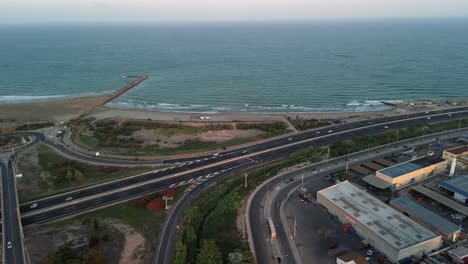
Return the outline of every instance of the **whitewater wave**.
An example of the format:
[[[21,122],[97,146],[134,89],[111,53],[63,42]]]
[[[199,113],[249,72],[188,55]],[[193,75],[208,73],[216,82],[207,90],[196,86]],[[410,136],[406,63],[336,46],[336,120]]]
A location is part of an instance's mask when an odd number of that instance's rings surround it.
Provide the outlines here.
[[[88,97],[93,96],[97,96],[109,94],[110,94],[116,91],[113,90],[109,90],[111,91],[95,92],[84,93],[76,94],[50,95],[37,96],[31,95],[10,95],[0,96],[0,103],[8,104],[11,103],[19,103],[36,102],[56,100],[75,98]]]
[[[389,105],[385,103],[399,103],[403,101],[399,100],[352,100],[351,102],[347,103],[345,108],[344,111],[372,111],[387,110],[393,108]]]

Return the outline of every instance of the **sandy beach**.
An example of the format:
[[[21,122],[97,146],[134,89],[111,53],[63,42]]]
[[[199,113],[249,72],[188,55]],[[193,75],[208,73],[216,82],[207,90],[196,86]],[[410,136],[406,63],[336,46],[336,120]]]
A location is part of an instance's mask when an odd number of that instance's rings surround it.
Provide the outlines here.
[[[113,118],[138,119],[145,120],[183,122],[187,121],[194,122],[199,121],[224,122],[237,121],[254,122],[263,122],[284,120],[288,117],[295,118],[297,114],[305,119],[338,119],[348,121],[346,122],[374,117],[408,113],[418,111],[423,111],[464,105],[468,105],[468,100],[457,100],[456,103],[444,101],[405,102],[397,105],[390,110],[369,112],[326,112],[304,113],[277,113],[273,114],[257,113],[218,113],[214,114],[198,113],[161,112],[148,110],[126,109],[120,109],[101,106],[101,103],[109,97],[107,96],[100,96],[98,97],[88,97],[42,102],[37,102],[14,104],[6,104],[0,105],[0,127],[7,127],[28,122],[37,122],[52,121],[56,122],[65,121],[87,114],[98,119]]]

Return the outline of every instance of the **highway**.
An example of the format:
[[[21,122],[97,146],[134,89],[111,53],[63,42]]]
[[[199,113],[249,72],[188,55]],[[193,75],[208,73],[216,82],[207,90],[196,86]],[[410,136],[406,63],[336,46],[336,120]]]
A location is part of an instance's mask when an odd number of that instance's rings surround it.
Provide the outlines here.
[[[350,161],[349,166],[367,162],[394,152],[401,152],[401,149],[404,144],[415,146],[430,143],[435,135],[427,135],[424,140],[418,139],[419,140],[411,139],[389,145],[375,148],[371,151],[367,150],[327,161],[320,162],[294,172],[290,172],[282,177],[276,177],[261,185],[252,196],[250,200],[250,206],[247,207],[248,213],[248,219],[251,229],[256,231],[248,235],[251,242],[251,249],[255,252],[257,263],[277,263],[272,260],[272,255],[281,257],[284,263],[301,263],[301,261],[291,239],[292,231],[284,228],[283,224],[286,220],[284,216],[284,204],[289,198],[289,194],[301,185],[301,177],[303,174],[305,180],[312,177],[322,177],[345,169],[346,163],[349,158]],[[276,228],[277,237],[274,241],[267,238],[270,236],[266,226],[265,219],[267,216],[272,218]],[[436,136],[442,139],[452,138],[456,135],[466,134],[467,128],[459,132],[446,133]],[[290,177],[295,178],[295,181],[289,182]],[[277,203],[281,205],[277,209]],[[274,189],[279,186],[279,190]],[[312,263],[317,263],[311,260]]]
[[[262,160],[267,159],[271,156],[284,157],[296,151],[310,146],[319,147],[328,145],[348,139],[381,133],[389,129],[396,129],[405,127],[445,121],[451,119],[468,118],[468,111],[457,113],[432,116],[428,120],[426,116],[418,118],[406,119],[389,123],[380,124],[375,120],[367,120],[364,128],[361,122],[345,124],[297,134],[286,138],[264,143],[226,154],[222,153],[217,156],[212,156],[184,162],[173,167],[158,170],[85,188],[29,202],[21,205],[21,212],[23,216],[36,211],[41,211],[50,207],[55,207],[59,209],[66,205],[78,207],[77,201],[98,203],[99,199],[104,200],[119,194],[115,193],[102,198],[102,195],[117,191],[125,193],[149,192],[155,188],[163,188],[184,181],[235,166],[250,159]],[[34,204],[38,204],[35,208],[31,208]],[[100,197],[97,199],[89,199],[93,197]],[[277,146],[278,142],[282,143]]]
[[[2,199],[2,215],[4,216],[2,220],[3,234],[3,263],[14,264],[26,263],[25,260],[24,248],[22,230],[19,219],[17,195],[16,190],[16,184],[12,160],[8,160],[7,164],[0,162],[1,185],[2,193],[1,191]]]

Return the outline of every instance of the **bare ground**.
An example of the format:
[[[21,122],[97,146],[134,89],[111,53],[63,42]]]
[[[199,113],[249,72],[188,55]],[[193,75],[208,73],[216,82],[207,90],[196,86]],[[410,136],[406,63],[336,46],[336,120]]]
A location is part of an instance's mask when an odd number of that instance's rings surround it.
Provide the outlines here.
[[[113,220],[109,221],[114,228],[121,231],[125,235],[125,240],[124,247],[120,255],[119,264],[139,264],[143,262],[143,256],[139,252],[144,252],[145,246],[145,238],[139,233],[134,230],[131,226]]]

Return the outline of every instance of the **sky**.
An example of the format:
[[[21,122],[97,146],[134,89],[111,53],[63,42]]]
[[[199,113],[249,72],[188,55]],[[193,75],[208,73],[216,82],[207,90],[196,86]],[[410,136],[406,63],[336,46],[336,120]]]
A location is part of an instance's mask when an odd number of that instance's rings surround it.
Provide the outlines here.
[[[205,21],[231,21],[318,20],[394,18],[461,17],[468,17],[468,0],[13,0],[0,0],[0,24],[21,23],[60,23],[131,22],[182,22]]]

